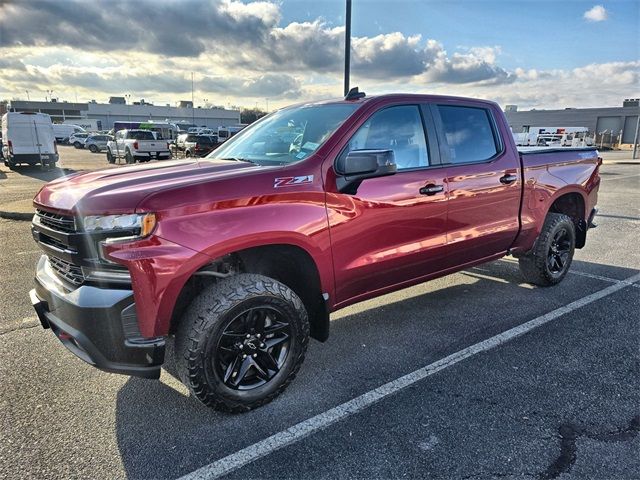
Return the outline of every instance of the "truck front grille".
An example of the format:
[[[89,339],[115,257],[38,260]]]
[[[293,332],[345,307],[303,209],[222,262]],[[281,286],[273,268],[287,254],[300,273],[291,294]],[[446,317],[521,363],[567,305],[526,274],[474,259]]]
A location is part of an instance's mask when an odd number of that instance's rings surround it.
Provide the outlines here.
[[[39,218],[41,224],[56,231],[67,233],[74,233],[77,231],[74,217],[57,214],[38,209],[36,209],[36,214]]]
[[[81,267],[67,262],[61,259],[55,257],[49,256],[49,263],[54,272],[62,279],[76,286],[81,285],[85,279]]]

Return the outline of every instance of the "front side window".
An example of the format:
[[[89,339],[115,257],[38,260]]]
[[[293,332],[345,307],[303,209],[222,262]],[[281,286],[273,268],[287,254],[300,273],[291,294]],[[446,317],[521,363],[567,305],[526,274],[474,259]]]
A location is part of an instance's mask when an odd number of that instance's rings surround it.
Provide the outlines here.
[[[489,160],[498,153],[498,146],[489,111],[482,108],[444,105],[438,105],[438,110],[442,121],[442,125],[449,149],[449,155],[451,163],[460,163],[481,162]]]
[[[355,150],[393,150],[398,170],[425,167],[429,165],[429,159],[423,125],[419,109],[417,105],[405,105],[386,108],[375,113],[361,126],[351,139],[342,155]]]
[[[357,104],[341,103],[339,104],[305,105],[282,109],[263,118],[240,132],[211,153],[207,158],[245,160],[262,165],[285,165],[301,161],[313,154],[350,115],[358,108]],[[224,131],[220,130],[218,134],[219,138],[225,138]]]

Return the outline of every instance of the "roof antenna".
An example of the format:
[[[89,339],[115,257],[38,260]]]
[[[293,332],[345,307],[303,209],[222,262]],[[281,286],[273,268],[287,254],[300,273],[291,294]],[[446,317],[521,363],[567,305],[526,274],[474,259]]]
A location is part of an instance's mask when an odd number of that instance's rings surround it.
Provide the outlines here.
[[[345,100],[356,100],[362,98],[366,96],[365,92],[359,92],[359,91],[358,87],[354,87],[349,90],[349,91],[345,97]]]

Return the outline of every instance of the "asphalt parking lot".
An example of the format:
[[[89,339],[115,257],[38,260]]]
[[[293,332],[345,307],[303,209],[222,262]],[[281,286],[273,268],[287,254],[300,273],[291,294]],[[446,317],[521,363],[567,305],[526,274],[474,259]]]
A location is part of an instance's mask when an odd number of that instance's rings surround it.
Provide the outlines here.
[[[39,326],[27,298],[38,253],[29,231],[29,222],[0,219],[0,258],[3,280],[0,290],[0,477],[11,478],[215,478],[481,478],[590,478],[633,479],[640,473],[640,276],[640,209],[640,164],[620,163],[603,164],[597,229],[590,231],[586,248],[577,251],[570,275],[559,286],[545,289],[523,284],[515,261],[508,258],[349,307],[332,315],[331,336],[327,343],[311,342],[305,363],[295,382],[275,402],[247,414],[233,415],[210,411],[188,397],[186,389],[175,379],[171,361],[158,382],[104,373],[87,366],[64,349],[53,335]],[[63,171],[43,172],[33,168],[16,173],[0,166],[0,203],[20,201]],[[62,165],[68,172],[107,166],[104,156],[62,146]]]

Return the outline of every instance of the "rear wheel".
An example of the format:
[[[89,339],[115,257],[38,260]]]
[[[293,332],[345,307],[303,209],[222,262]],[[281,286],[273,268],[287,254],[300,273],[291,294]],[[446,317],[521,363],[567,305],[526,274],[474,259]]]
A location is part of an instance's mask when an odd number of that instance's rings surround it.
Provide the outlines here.
[[[93,144],[89,146],[89,150],[93,153],[97,153],[98,151],[98,147],[95,145]]]
[[[563,280],[571,265],[575,249],[575,225],[569,216],[557,213],[548,213],[542,230],[532,251],[527,255],[519,258],[520,269],[527,282],[542,286],[549,286],[557,284]]]
[[[78,149],[81,148],[82,144],[78,141],[75,141],[73,145],[74,145],[74,147]]]
[[[306,310],[298,296],[282,283],[261,275],[241,274],[220,281],[204,289],[192,303],[181,320],[176,336],[175,346],[179,372],[182,380],[196,398],[209,407],[232,412],[244,412],[268,403],[281,393],[294,378],[303,362],[308,342],[309,326]]]
[[[132,155],[130,151],[127,151],[125,155],[125,159],[127,164],[134,164],[135,162],[135,160]]]

